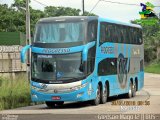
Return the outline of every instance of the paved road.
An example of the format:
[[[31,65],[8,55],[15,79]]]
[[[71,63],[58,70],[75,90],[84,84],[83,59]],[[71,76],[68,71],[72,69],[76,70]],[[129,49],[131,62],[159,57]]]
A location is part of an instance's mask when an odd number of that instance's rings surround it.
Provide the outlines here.
[[[137,93],[136,97],[135,97],[131,99],[127,99],[122,96],[114,97],[113,97],[108,100],[110,101],[105,104],[101,104],[97,106],[92,106],[88,103],[87,102],[79,103],[67,103],[62,106],[57,107],[53,109],[48,109],[45,104],[18,108],[17,109],[0,111],[0,114],[4,115],[8,114],[17,115],[18,113],[19,117],[17,117],[21,120],[28,120],[43,119],[48,120],[52,118],[53,119],[64,119],[68,120],[72,118],[73,119],[86,119],[90,120],[96,118],[97,120],[99,116],[96,115],[100,114],[125,114],[136,113],[140,114],[151,113],[155,113],[160,114],[160,75],[154,74],[145,73],[145,84],[143,89]],[[131,103],[135,102],[136,105],[129,106],[123,105],[112,105],[116,100],[123,102],[123,104]],[[137,105],[139,104],[145,104],[143,105]],[[149,101],[150,102],[145,102],[145,101]],[[66,115],[61,115],[64,114]],[[5,115],[4,118],[6,117]],[[13,117],[15,116],[10,116]]]

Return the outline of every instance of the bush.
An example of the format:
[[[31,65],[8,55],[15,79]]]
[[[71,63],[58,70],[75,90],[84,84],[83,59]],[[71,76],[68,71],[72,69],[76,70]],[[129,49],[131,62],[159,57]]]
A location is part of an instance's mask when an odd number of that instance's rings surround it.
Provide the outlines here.
[[[156,59],[156,52],[154,48],[145,48],[144,51],[144,57],[145,63],[148,63]]]
[[[4,78],[0,78],[0,86],[1,84],[0,91],[0,110],[5,109],[10,109],[22,106],[30,105],[31,101],[30,96],[30,89],[28,81],[25,78],[13,80],[12,79]]]
[[[158,60],[154,60],[156,61],[152,61],[149,65],[145,66],[145,72],[152,73],[160,74],[160,61]]]

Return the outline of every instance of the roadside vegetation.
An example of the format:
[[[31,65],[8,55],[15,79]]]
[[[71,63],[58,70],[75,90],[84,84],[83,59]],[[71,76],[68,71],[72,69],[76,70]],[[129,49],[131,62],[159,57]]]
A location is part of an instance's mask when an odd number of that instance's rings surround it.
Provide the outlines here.
[[[30,89],[28,81],[27,82],[26,78],[21,77],[21,80],[20,78],[16,79],[2,78],[0,78],[0,110],[6,109],[10,109],[18,107],[30,105],[31,104],[30,93]]]
[[[26,11],[25,12],[26,6],[26,0],[14,0],[14,3],[9,6],[6,4],[0,4],[0,32],[20,32],[25,33],[25,19],[26,19],[25,15]],[[33,36],[35,25],[37,21],[41,18],[50,17],[67,16],[78,16],[82,15],[80,9],[77,9],[68,7],[58,6],[60,7],[52,6],[46,6],[43,11],[41,10],[37,10],[32,8],[32,6],[30,6],[31,24],[31,36]],[[94,16],[95,14],[85,11],[83,15],[86,16]],[[31,3],[31,0],[30,1]]]
[[[152,73],[160,74],[160,61],[156,62],[158,61],[154,62],[153,62],[148,65],[145,66],[145,72]]]
[[[142,26],[143,30],[143,34],[144,48],[144,56],[145,68],[145,72],[154,73],[160,74],[160,19],[156,18],[148,18],[146,19],[141,19],[133,21],[131,22],[138,24],[140,24]]]

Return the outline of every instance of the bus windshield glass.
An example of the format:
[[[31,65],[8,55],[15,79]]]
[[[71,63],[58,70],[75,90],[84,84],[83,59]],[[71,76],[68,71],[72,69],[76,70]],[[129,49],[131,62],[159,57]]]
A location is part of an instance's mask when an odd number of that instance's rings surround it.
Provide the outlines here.
[[[60,55],[41,55],[33,54],[32,57],[32,78],[43,80],[65,80],[75,78],[84,77],[85,74],[84,73],[81,69],[80,71],[81,63],[81,53],[72,53],[74,54]]]
[[[85,39],[85,22],[79,21],[81,22],[49,22],[41,23],[37,24],[35,36],[35,40],[34,40],[35,42],[46,43],[60,43],[73,42],[77,42],[84,41]]]

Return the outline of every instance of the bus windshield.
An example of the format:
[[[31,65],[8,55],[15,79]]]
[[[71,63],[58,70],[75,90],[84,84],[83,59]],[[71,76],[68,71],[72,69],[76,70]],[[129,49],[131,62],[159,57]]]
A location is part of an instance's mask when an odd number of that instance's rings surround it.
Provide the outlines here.
[[[63,80],[82,77],[86,74],[81,70],[80,71],[81,63],[81,53],[72,53],[74,54],[60,55],[41,55],[33,54],[32,57],[32,78],[43,80]]]
[[[81,22],[83,21],[79,22],[49,22],[41,23],[37,24],[35,36],[34,42],[47,43],[58,43],[73,42],[77,42],[85,40],[85,22]]]

